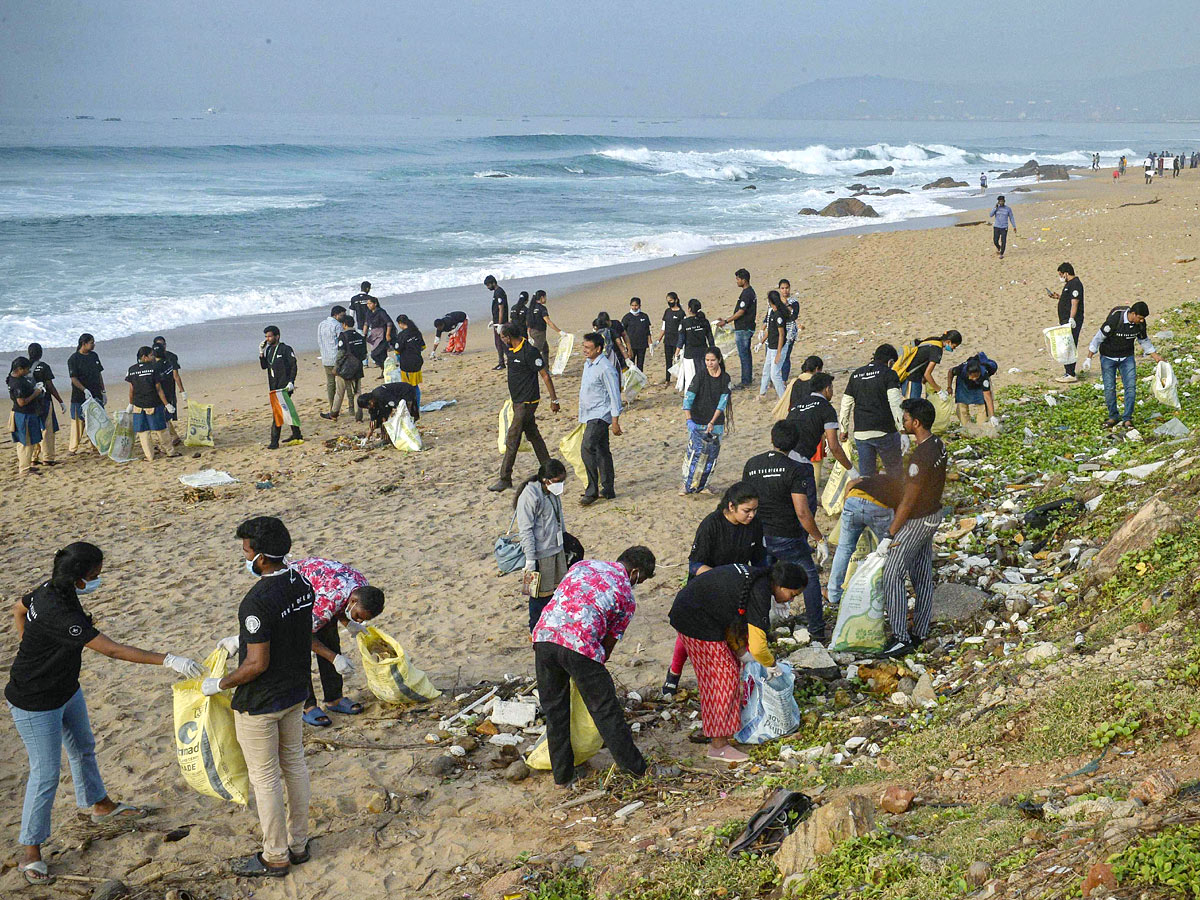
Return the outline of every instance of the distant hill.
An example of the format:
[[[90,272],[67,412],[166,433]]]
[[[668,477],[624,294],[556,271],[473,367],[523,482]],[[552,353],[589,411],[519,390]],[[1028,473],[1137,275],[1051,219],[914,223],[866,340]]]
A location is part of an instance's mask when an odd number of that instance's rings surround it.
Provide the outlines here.
[[[1200,122],[1200,65],[1178,69],[1083,81],[1000,82],[957,85],[872,76],[823,79],[803,84],[777,95],[762,106],[758,113],[766,118],[817,119],[1064,121]]]

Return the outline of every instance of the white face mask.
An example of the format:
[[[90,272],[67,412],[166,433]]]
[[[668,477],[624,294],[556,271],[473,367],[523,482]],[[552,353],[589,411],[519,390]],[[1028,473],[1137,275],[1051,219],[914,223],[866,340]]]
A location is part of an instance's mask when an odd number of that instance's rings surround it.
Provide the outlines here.
[[[262,554],[256,554],[254,558],[246,560],[244,560],[244,565],[247,572],[251,577],[259,578],[259,573],[254,569],[254,565],[258,558]]]
[[[565,482],[552,482],[547,485],[549,492],[556,496],[560,496],[564,493],[565,487]]]

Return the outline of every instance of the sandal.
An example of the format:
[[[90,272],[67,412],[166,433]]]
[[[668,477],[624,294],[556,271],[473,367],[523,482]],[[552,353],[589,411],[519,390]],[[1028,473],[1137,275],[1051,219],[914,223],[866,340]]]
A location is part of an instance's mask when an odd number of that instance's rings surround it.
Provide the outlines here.
[[[55,883],[55,877],[49,874],[47,864],[42,859],[33,862],[19,865],[18,870],[23,876],[27,883],[32,886],[47,886]]]
[[[250,856],[237,859],[231,864],[231,869],[234,874],[241,877],[270,877],[281,878],[286,876],[290,869],[290,865],[276,867],[266,864],[260,851]]]
[[[325,708],[327,712],[333,712],[346,715],[357,715],[364,712],[364,708],[361,703],[351,701],[347,698],[343,697],[331,704],[327,704]]]
[[[303,722],[314,727],[327,727],[332,725],[332,719],[319,707],[315,707],[305,711],[302,716]]]
[[[107,814],[90,814],[90,819],[93,824],[102,824],[120,819],[128,819],[135,820],[144,818],[149,815],[149,809],[120,802]]]
[[[1102,427],[1111,428],[1115,427],[1117,424],[1117,420],[1109,418],[1104,421]]]
[[[311,859],[310,848],[310,842],[306,840],[305,844],[301,852],[297,853],[293,851],[289,848],[289,860],[292,865],[300,865],[306,863]]]
[[[749,755],[738,750],[731,745],[727,745],[719,749],[710,749],[707,755],[707,759],[731,763],[740,763],[749,760]]]

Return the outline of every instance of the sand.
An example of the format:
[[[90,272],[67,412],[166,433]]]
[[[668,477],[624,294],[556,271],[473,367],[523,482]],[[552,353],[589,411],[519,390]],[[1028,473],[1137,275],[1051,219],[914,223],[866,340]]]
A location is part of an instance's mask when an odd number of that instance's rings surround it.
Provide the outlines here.
[[[155,886],[192,885],[212,896],[257,898],[458,895],[522,851],[545,852],[596,839],[586,824],[569,830],[546,811],[560,798],[545,775],[512,786],[482,767],[448,782],[428,774],[428,763],[442,752],[422,743],[457,694],[479,681],[533,673],[524,606],[515,576],[499,577],[490,551],[511,516],[512,496],[486,493],[497,472],[496,416],[506,392],[488,332],[475,324],[467,354],[426,363],[424,400],[456,399],[457,406],[421,417],[426,452],[408,455],[389,449],[330,452],[326,439],[357,433],[352,418],[324,422],[324,377],[315,354],[302,356],[296,399],[307,440],[302,447],[264,450],[270,420],[264,377],[256,363],[192,372],[187,347],[178,345],[190,398],[215,404],[217,446],[168,460],[119,466],[89,454],[68,458],[46,475],[17,481],[11,447],[0,477],[0,584],[9,602],[47,575],[55,549],[75,539],[92,540],[107,551],[105,585],[85,601],[103,632],[121,642],[204,658],[219,638],[236,631],[236,606],[249,585],[233,528],[251,514],[278,514],[294,534],[293,557],[315,554],[351,562],[387,592],[387,608],[379,622],[448,695],[429,711],[399,715],[371,699],[360,672],[348,679],[347,694],[369,702],[362,718],[335,717],[335,728],[307,731],[314,792],[314,859],[283,882],[236,882],[223,873],[228,859],[257,849],[254,812],[200,797],[184,786],[173,755],[170,672],[85,654],[83,678],[102,770],[113,798],[157,806],[159,812],[133,832],[89,839],[75,812],[65,767],[46,853],[53,871]],[[793,363],[818,352],[835,373],[863,364],[876,344],[959,329],[965,340],[954,360],[981,348],[1000,363],[998,385],[1039,380],[1058,373],[1047,358],[1040,330],[1054,322],[1056,266],[1069,259],[1086,286],[1085,338],[1090,338],[1109,307],[1143,298],[1154,312],[1197,295],[1200,261],[1176,262],[1196,255],[1200,178],[1192,170],[1145,188],[1134,170],[1117,186],[1106,173],[1014,197],[1019,229],[1004,260],[995,258],[989,225],[832,236],[733,248],[550,298],[551,319],[580,334],[598,309],[621,313],[636,294],[657,323],[667,289],[702,299],[711,318],[730,313],[736,293],[732,272],[747,266],[761,297],[782,275],[790,278],[806,312]],[[653,383],[621,419],[627,433],[613,440],[619,499],[579,508],[580,484],[571,475],[565,497],[566,526],[594,557],[612,559],[629,544],[645,543],[659,555],[659,575],[637,591],[639,610],[610,667],[620,687],[650,693],[660,684],[672,643],[666,612],[679,585],[694,528],[716,500],[677,496],[685,430],[678,395],[664,385],[661,354],[646,364]],[[747,392],[736,394],[737,428],[726,442],[712,480],[719,491],[736,479],[746,458],[765,448],[770,408]],[[0,736],[7,751],[0,769],[0,836],[9,854],[16,842],[27,765],[10,717],[0,714]],[[540,419],[551,448],[573,427],[581,358],[577,353],[557,388],[565,409]],[[177,476],[205,468],[225,469],[240,481],[205,502],[186,503]],[[645,728],[638,740],[649,757],[698,755],[680,726]],[[699,802],[686,822],[725,821],[734,810]],[[402,747],[383,751],[326,747],[321,739]],[[12,871],[0,876],[0,894],[14,892],[21,883]],[[632,827],[603,830],[601,840],[627,841]],[[165,831],[190,824],[188,838],[164,844]],[[6,671],[16,646],[10,636],[0,659]],[[533,456],[521,454],[517,475],[530,474]],[[961,221],[984,221],[987,209],[959,215]],[[381,790],[397,795],[383,812]],[[1119,208],[1158,196],[1162,203]]]

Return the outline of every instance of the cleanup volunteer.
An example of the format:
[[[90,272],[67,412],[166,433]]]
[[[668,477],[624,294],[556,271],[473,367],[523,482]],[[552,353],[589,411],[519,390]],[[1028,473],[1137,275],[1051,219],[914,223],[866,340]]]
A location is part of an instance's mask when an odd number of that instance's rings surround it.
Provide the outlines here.
[[[902,385],[902,394],[907,398],[921,398],[926,384],[935,392],[942,392],[933,376],[933,372],[942,359],[945,352],[952,352],[962,343],[962,335],[956,330],[952,329],[939,336],[916,340],[916,353],[909,363]]]
[[[54,383],[54,374],[50,366],[42,359],[43,349],[39,343],[29,343],[28,348],[28,356],[30,363],[29,376],[36,385],[41,385],[45,393],[41,399],[41,411],[42,441],[34,450],[34,465],[56,466],[56,433],[60,427],[53,403],[58,402],[59,412],[66,413],[65,404]]]
[[[545,606],[567,573],[569,567],[565,550],[565,527],[561,497],[565,488],[566,467],[559,459],[549,458],[539,466],[538,471],[521,486],[514,499],[515,521],[525,559],[524,570],[527,576],[537,573],[538,588],[529,598],[529,627],[532,632]]]
[[[512,416],[506,436],[505,451],[501,464],[498,482],[489,486],[488,491],[501,492],[512,488],[512,474],[522,437],[527,438],[540,464],[544,463],[551,458],[536,422],[536,412],[540,399],[539,378],[544,382],[550,396],[552,413],[557,413],[560,408],[544,354],[530,339],[523,338],[515,324],[511,323],[502,327],[501,334],[508,346],[505,352],[507,382],[512,408]]]
[[[297,359],[291,347],[281,342],[279,328],[273,324],[264,328],[264,339],[260,345],[259,354],[260,367],[267,372],[273,421],[267,449],[278,449],[283,425],[289,424],[291,435],[285,445],[292,446],[303,443],[298,417],[290,398],[295,386],[298,369]],[[285,395],[282,399],[276,395],[277,391]]]
[[[1100,354],[1103,385],[1108,417],[1104,425],[1111,428],[1117,424],[1118,412],[1116,401],[1116,375],[1120,373],[1122,383],[1123,401],[1122,426],[1132,428],[1136,396],[1136,363],[1134,353],[1135,342],[1158,363],[1163,361],[1147,336],[1146,319],[1150,313],[1146,302],[1138,301],[1129,306],[1119,306],[1112,309],[1089,345],[1087,356],[1082,365],[1085,371],[1090,370],[1093,356]]]
[[[1063,262],[1058,268],[1058,275],[1063,284],[1060,292],[1050,292],[1050,297],[1057,300],[1057,311],[1059,323],[1069,325],[1071,329],[1073,342],[1078,346],[1084,318],[1084,288],[1071,263]],[[1064,364],[1064,374],[1055,379],[1060,383],[1074,383],[1078,380],[1076,374],[1076,363]]]
[[[87,399],[95,399],[102,407],[108,405],[103,376],[103,366],[95,349],[95,339],[91,333],[83,333],[78,337],[77,350],[67,359],[67,370],[72,385],[71,400],[71,431],[69,441],[69,453],[74,455],[86,440],[86,425],[82,406]]]
[[[129,404],[126,411],[132,414],[133,433],[138,436],[146,461],[153,462],[155,454],[154,443],[169,457],[177,456],[167,432],[167,413],[176,411],[174,405],[168,402],[160,377],[159,364],[155,362],[153,348],[144,345],[137,352],[138,362],[130,367],[125,380],[129,383]]]
[[[178,408],[181,402],[186,414],[187,394],[182,380],[180,360],[177,354],[167,349],[165,336],[159,335],[154,338],[152,342],[154,357],[159,369],[159,377],[168,407],[176,407],[174,412],[168,411],[166,415],[167,427],[173,447],[182,443],[174,424],[179,418]]]
[[[6,383],[12,403],[11,418],[12,424],[11,439],[16,449],[18,476],[26,476],[40,473],[32,467],[35,450],[43,440],[41,408],[45,393],[42,388],[35,384],[29,374],[31,367],[30,360],[25,357],[17,357],[10,363],[10,372],[6,378]]]
[[[587,475],[586,489],[580,500],[581,506],[589,506],[598,500],[615,498],[615,473],[608,432],[616,436],[623,434],[619,419],[622,409],[620,376],[616,368],[604,352],[605,340],[599,333],[590,332],[583,337],[582,350],[585,359],[580,384],[578,421],[585,426],[581,449],[581,456]]]
[[[858,460],[858,471],[865,476],[877,475],[879,461],[890,475],[898,476],[902,463],[901,439],[902,421],[901,403],[902,397],[899,377],[892,367],[899,356],[893,345],[885,343],[875,349],[871,362],[855,370],[851,375],[841,401],[839,424],[844,434],[853,434]]]
[[[688,458],[690,462],[684,475],[681,495],[708,492],[706,485],[719,454],[721,437],[725,429],[726,415],[731,399],[731,380],[725,369],[721,351],[715,347],[708,349],[704,357],[704,367],[698,370],[687,386],[683,406],[688,433]],[[696,473],[697,466],[702,466],[700,473]]]

